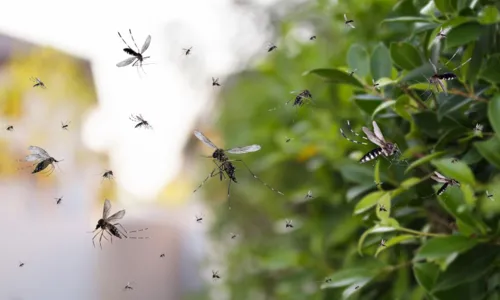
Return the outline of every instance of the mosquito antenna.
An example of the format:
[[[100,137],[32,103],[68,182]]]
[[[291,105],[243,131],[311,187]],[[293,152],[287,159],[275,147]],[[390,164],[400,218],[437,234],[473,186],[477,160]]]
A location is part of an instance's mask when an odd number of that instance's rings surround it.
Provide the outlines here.
[[[132,39],[138,51],[137,53],[141,53],[139,48],[138,47],[132,34],[131,29],[129,29],[129,32]]]
[[[236,162],[241,162],[246,168],[253,177],[259,181],[264,185],[274,192],[281,195],[283,195],[285,194],[276,189],[272,187],[263,181],[256,175],[252,172],[248,166],[243,160],[239,159],[237,160],[231,160],[229,161]]]
[[[459,66],[453,69],[452,71],[454,71],[458,69],[467,63],[472,59],[472,57],[470,58]]]
[[[445,65],[446,65],[452,60],[453,60],[454,57],[458,54],[461,49],[459,47],[457,50],[448,61]]]
[[[119,31],[118,34],[120,38],[121,38],[125,45],[129,48],[131,48],[124,39],[120,33]]]

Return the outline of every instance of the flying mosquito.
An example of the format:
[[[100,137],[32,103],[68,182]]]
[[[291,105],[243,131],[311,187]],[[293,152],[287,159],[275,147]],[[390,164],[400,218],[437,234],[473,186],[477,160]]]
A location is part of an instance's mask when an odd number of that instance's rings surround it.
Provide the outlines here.
[[[160,258],[164,258],[165,256],[165,254],[163,252],[160,256]]]
[[[53,198],[56,200],[56,204],[58,205],[62,202],[63,196],[62,196],[58,198]]]
[[[493,196],[491,193],[490,195],[487,189],[486,192],[485,191],[487,198],[488,198],[492,201],[494,201]]]
[[[310,40],[316,40],[317,36],[316,38],[316,35],[314,35],[310,37]]]
[[[432,179],[438,182],[443,183],[444,183],[442,187],[437,191],[437,195],[439,195],[443,194],[446,190],[448,186],[460,186],[460,183],[454,179],[447,178],[443,175],[436,171],[434,171],[434,174],[437,176],[431,176]]]
[[[231,237],[231,239],[236,239],[234,238],[238,237],[238,234],[234,233],[230,233]]]
[[[52,157],[43,149],[39,147],[35,146],[31,146],[27,149],[33,154],[31,154],[25,157],[25,161],[31,162],[35,161],[36,162],[36,166],[32,173],[33,174],[40,172],[46,169],[49,165],[53,167],[52,168],[51,172],[50,170],[48,175],[50,175],[55,169],[55,163],[57,163],[64,160],[59,161]]]
[[[285,222],[286,220],[286,224],[285,228],[293,228],[292,221],[293,220],[290,220],[286,219]]]
[[[426,78],[429,84],[428,90],[430,90],[432,84],[435,86],[438,92],[439,92],[439,86],[443,92],[447,95],[447,91],[445,86],[443,82],[443,80],[452,80],[457,79],[457,75],[453,72],[454,71],[458,69],[467,63],[472,59],[470,57],[469,59],[457,67],[452,70],[453,71],[451,72],[439,73],[439,71],[429,58],[429,63],[430,63],[433,69],[434,73],[431,77],[427,78]],[[457,51],[452,57],[450,60],[458,53],[458,49]]]
[[[219,148],[207,138],[204,134],[199,131],[194,131],[195,136],[206,145],[215,150],[211,157],[216,166],[211,172],[193,192],[194,193],[202,187],[207,180],[218,175],[221,181],[226,175],[229,179],[228,192],[228,199],[230,196],[230,187],[232,182],[237,183],[235,175],[236,168],[234,166],[233,162],[238,162],[242,163],[252,176],[259,181],[265,186],[274,192],[284,196],[284,194],[270,186],[253,173],[243,160],[239,159],[235,160],[230,160],[226,153],[233,154],[242,154],[251,152],[255,152],[261,149],[261,146],[256,144],[242,147],[237,147],[227,150]]]
[[[213,281],[215,281],[221,278],[219,274],[218,275],[218,271],[213,271],[212,269],[212,277]]]
[[[131,284],[131,282],[128,282],[126,286],[124,288],[124,290],[130,289],[128,290],[133,290],[133,288]]]
[[[202,223],[203,219],[203,215],[200,216],[196,215],[195,216],[196,222],[198,223]]]
[[[451,161],[451,163],[455,163],[459,161],[458,160],[457,158],[453,158]]]
[[[148,129],[152,129],[152,126],[141,116],[143,115],[132,115],[128,118],[132,121],[137,123],[134,128],[140,128],[142,127]]]
[[[30,80],[34,82],[35,84],[34,83],[33,87],[40,87],[44,89],[46,89],[46,86],[45,85],[39,78],[35,77],[30,77]]]
[[[386,240],[382,239],[380,242],[379,246],[387,247],[386,246]]]
[[[182,48],[182,49],[185,53],[183,54],[187,56],[190,55],[191,51],[191,49],[194,47],[191,47],[187,49],[186,48]]]
[[[285,141],[287,143],[288,143],[295,138],[289,138],[287,137]]]
[[[68,130],[69,124],[72,122],[70,121],[67,123],[65,123],[61,122],[61,128],[64,130]]]
[[[357,70],[357,68],[353,70],[349,72],[348,71],[349,76],[353,76],[353,75]]]
[[[387,212],[387,210],[383,204],[379,204],[379,211],[382,212],[382,211]]]
[[[111,170],[107,170],[102,174],[102,178],[101,182],[105,179],[112,180],[114,177],[113,171]]]
[[[306,195],[304,199],[304,200],[308,199],[312,199],[314,198],[312,194],[312,192],[313,191],[309,190]]]
[[[299,107],[303,105],[308,100],[312,101],[312,95],[309,90],[305,89],[305,90],[300,91],[296,96],[293,103],[293,106],[297,106]],[[286,105],[292,100],[290,100],[286,102],[285,105]],[[297,93],[297,91],[293,91],[289,93]]]
[[[216,78],[212,77],[212,86],[216,86],[220,87],[221,86],[219,82],[219,78]]]
[[[13,131],[14,129],[15,128],[11,125],[10,125],[5,129],[8,131]]]
[[[23,267],[24,265],[24,263],[20,261],[19,266],[19,267]]]
[[[345,13],[344,15],[345,25],[350,27],[354,29],[355,27],[352,23],[355,21],[353,20],[348,20],[347,16],[346,15]]]
[[[277,49],[277,46],[271,43],[268,43],[267,48],[268,49],[267,52],[271,52],[276,49]]]
[[[367,137],[362,137],[363,139],[368,140],[375,144],[379,147],[372,150],[367,153],[360,159],[359,163],[365,163],[374,159],[381,155],[387,158],[395,154],[398,150],[397,144],[385,141],[384,137],[380,129],[375,121],[372,122],[375,134],[371,130],[366,127],[361,128]],[[340,132],[344,138],[351,142],[364,145],[368,145],[367,143],[356,141],[349,138],[345,135],[344,131],[340,127]],[[347,122],[348,127],[353,134],[361,138],[361,136],[352,130],[349,120]]]
[[[132,64],[133,68],[135,66],[139,67],[143,70],[144,74],[143,64],[144,60],[150,58],[150,56],[145,56],[143,55],[150,45],[151,41],[151,37],[152,36],[148,35],[140,51],[132,34],[131,29],[128,29],[132,40],[138,51],[133,50],[127,43],[119,32],[117,33],[127,47],[123,49],[123,51],[133,57],[131,57],[126,59],[116,64],[117,67],[123,67]]]
[[[379,83],[375,82],[376,81],[372,79],[373,87],[378,90],[380,90]]]
[[[110,201],[107,198],[104,203],[103,210],[103,214],[101,219],[99,219],[95,229],[92,233],[100,229],[100,231],[95,234],[92,241],[95,248],[94,240],[100,232],[101,235],[99,239],[99,243],[102,250],[102,246],[101,242],[103,237],[107,240],[106,236],[104,236],[104,233],[108,233],[112,240],[112,235],[120,239],[123,237],[127,238],[124,232],[120,231],[117,226],[119,226],[125,231],[124,227],[120,223],[116,223],[112,224],[112,222],[122,219],[125,214],[125,210],[121,210],[110,216],[109,215],[111,207]]]
[[[443,30],[442,26],[439,32],[436,36],[434,41],[437,42],[435,41],[440,41],[446,38],[447,36],[447,34],[451,28],[447,27],[449,28],[444,28]]]

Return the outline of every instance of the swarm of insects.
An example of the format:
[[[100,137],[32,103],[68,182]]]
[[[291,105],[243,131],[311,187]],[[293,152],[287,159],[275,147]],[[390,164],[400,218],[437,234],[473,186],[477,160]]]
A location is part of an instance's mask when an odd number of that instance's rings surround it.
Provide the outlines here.
[[[10,125],[5,129],[8,131],[13,131],[14,129],[15,128],[11,125]]]
[[[61,128],[64,130],[68,130],[69,124],[72,122],[70,121],[66,123],[61,122]]]
[[[383,135],[380,129],[375,121],[373,123],[374,133],[366,127],[361,128],[367,137],[362,137],[363,139],[368,140],[375,144],[379,147],[372,150],[367,153],[360,159],[359,163],[365,163],[374,159],[381,155],[387,158],[395,154],[398,150],[397,144],[392,143],[385,140]],[[345,135],[344,131],[340,127],[340,132],[344,138],[351,142],[364,145],[368,145],[367,143],[356,141],[349,138]],[[361,136],[352,130],[349,120],[347,122],[348,127],[353,134],[361,138]]]
[[[251,171],[244,161],[240,159],[236,160],[230,160],[226,153],[235,154],[242,154],[251,152],[255,152],[261,149],[260,145],[255,144],[250,146],[238,147],[226,150],[219,148],[213,143],[202,133],[198,131],[194,131],[195,136],[206,145],[215,150],[211,157],[216,166],[211,172],[193,192],[194,193],[202,187],[207,180],[218,175],[221,181],[227,176],[229,178],[228,193],[228,199],[230,196],[230,187],[232,182],[237,183],[235,175],[236,169],[233,164],[234,162],[238,162],[242,163],[252,176],[274,192],[282,195],[284,194],[264,182]]]
[[[443,175],[436,171],[434,171],[435,176],[431,176],[432,179],[440,183],[444,183],[441,188],[437,191],[437,195],[439,195],[443,194],[446,190],[448,186],[460,186],[460,183],[454,179],[447,178]]]
[[[117,67],[123,67],[132,64],[133,67],[137,66],[141,68],[144,73],[143,64],[144,60],[150,58],[150,56],[145,56],[143,55],[150,45],[151,41],[151,37],[152,36],[148,35],[140,51],[136,43],[132,34],[131,29],[128,29],[133,42],[137,49],[137,51],[133,50],[127,43],[119,32],[117,33],[127,47],[122,50],[132,57],[126,59],[116,64]]]
[[[184,51],[184,55],[188,56],[189,54],[190,56],[191,50],[193,47],[191,47],[187,49],[185,48],[181,49]]]
[[[49,170],[48,176],[49,175],[55,170],[55,164],[63,160],[59,161],[52,157],[43,149],[39,147],[35,146],[31,146],[27,149],[33,154],[31,154],[25,157],[25,161],[31,162],[35,161],[36,163],[35,169],[32,171],[32,175],[33,174],[40,172],[44,170],[49,166],[53,167],[52,168],[50,172]]]
[[[213,281],[215,281],[221,278],[217,271],[212,270],[212,277]]]
[[[44,89],[46,89],[46,87],[44,83],[38,78],[34,77],[30,77],[30,80],[35,83],[33,86],[34,87],[40,87]]]
[[[220,87],[221,86],[219,82],[219,78],[216,78],[212,77],[212,86],[216,86]]]
[[[312,95],[309,90],[305,89],[307,90],[300,91],[296,96],[294,100],[293,106],[299,106],[299,107],[306,103],[304,102],[307,100],[313,101],[312,100]],[[285,103],[286,105],[292,100],[290,100]],[[293,91],[290,93],[297,93],[297,91]]]
[[[290,220],[286,219],[285,221],[286,223],[285,228],[293,228],[292,221],[293,220]]]
[[[137,123],[134,128],[141,128],[152,129],[152,126],[141,116],[143,115],[132,115],[128,118],[132,121]]]
[[[344,22],[346,27],[348,26],[354,29],[355,27],[352,23],[355,21],[351,19],[348,19],[346,15],[347,14],[344,14],[344,18],[345,22]]]

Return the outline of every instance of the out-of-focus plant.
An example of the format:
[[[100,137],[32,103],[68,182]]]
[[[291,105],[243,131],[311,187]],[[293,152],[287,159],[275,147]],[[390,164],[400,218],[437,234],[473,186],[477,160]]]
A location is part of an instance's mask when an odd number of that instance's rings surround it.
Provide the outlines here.
[[[500,286],[499,256],[500,252],[500,91],[500,5],[497,1],[441,0],[427,1],[353,1],[333,4],[328,1],[314,1],[297,8],[284,19],[280,28],[280,47],[255,69],[236,74],[224,90],[221,103],[222,114],[218,124],[229,145],[262,144],[262,150],[242,157],[252,169],[266,182],[284,192],[285,196],[275,195],[250,176],[242,166],[237,171],[239,182],[232,186],[230,212],[224,203],[212,203],[217,216],[212,233],[221,240],[228,241],[229,232],[239,232],[238,241],[225,244],[227,270],[221,275],[233,299],[497,299]],[[358,161],[363,154],[374,148],[348,143],[338,131],[349,119],[355,130],[377,121],[386,139],[398,144],[402,155],[360,165]],[[429,88],[428,79],[433,73],[429,58],[446,73],[470,59],[468,63],[454,71],[458,79],[446,82],[447,94]],[[289,91],[308,88],[315,102],[296,109],[284,103],[293,97]],[[449,187],[440,197],[435,195],[441,185],[429,178],[435,170],[459,181],[462,185]],[[315,41],[294,34],[309,26],[317,37]],[[344,27],[343,12],[353,19],[356,29]],[[209,198],[223,198],[226,193],[214,191],[212,182]],[[285,228],[285,219],[293,219],[294,229]],[[442,28],[447,37],[437,38]],[[379,83],[379,90],[373,87],[372,80]],[[476,129],[476,123],[483,126],[481,131]],[[305,197],[311,189],[313,198]],[[382,203],[387,211],[379,210]]]

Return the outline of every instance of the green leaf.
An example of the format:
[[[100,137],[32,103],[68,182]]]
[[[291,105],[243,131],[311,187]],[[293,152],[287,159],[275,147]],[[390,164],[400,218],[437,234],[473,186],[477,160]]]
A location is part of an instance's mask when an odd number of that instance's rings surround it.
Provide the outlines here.
[[[371,118],[374,119],[377,114],[382,111],[389,107],[391,107],[395,105],[396,104],[396,100],[390,100],[388,101],[382,102],[374,111],[372,114]]]
[[[424,259],[429,260],[436,260],[443,259],[449,256],[454,253],[461,253],[466,251],[477,245],[477,240],[458,235],[452,235],[454,236],[443,237],[439,237],[433,238],[427,241],[419,250],[414,258],[415,261]]]
[[[357,80],[354,76],[351,76],[345,72],[338,69],[328,69],[322,68],[324,69],[315,69],[304,73],[303,75],[314,74],[326,80],[327,82],[341,84],[345,84],[360,88],[364,88],[363,87],[362,83]]]
[[[489,101],[488,106],[488,118],[492,127],[496,134],[496,136],[500,138],[500,95],[498,95]]]
[[[361,256],[362,254],[362,249],[364,242],[364,241],[368,235],[376,233],[382,233],[394,231],[396,230],[396,228],[389,226],[382,226],[377,224],[373,227],[369,229],[363,233],[358,241],[358,252]]]
[[[368,261],[364,266],[342,269],[329,276],[330,282],[321,284],[321,289],[331,288],[335,288],[353,285],[358,282],[370,281],[386,267],[383,263],[374,260],[372,261]]]
[[[378,218],[382,221],[382,225],[388,225],[390,213],[391,211],[391,197],[390,193],[386,193],[379,199],[377,203],[379,206],[382,205],[386,208],[387,211],[381,211],[377,206],[375,209],[376,214]]]
[[[392,69],[392,63],[389,50],[387,48],[383,43],[379,43],[373,51],[370,62],[370,67],[373,80],[378,80],[379,78],[386,77],[390,78]]]
[[[405,17],[400,17],[384,19],[382,22],[383,23],[406,22],[410,23],[421,22],[429,22],[429,19],[420,17],[404,16]]]
[[[435,42],[435,38],[443,27],[443,29],[447,28],[451,29],[468,22],[475,21],[475,18],[469,17],[459,16],[454,18],[453,18],[439,26],[436,27],[432,32],[430,36],[431,37],[428,42],[427,47],[427,49],[429,49],[433,46]]]
[[[357,69],[356,73],[363,77],[369,74],[370,70],[369,61],[369,54],[363,46],[359,44],[352,44],[347,53],[347,62],[350,69],[353,70]]]
[[[433,288],[439,274],[439,269],[437,265],[433,263],[415,263],[413,267],[413,271],[416,279],[420,286],[422,286],[426,291],[430,292]]]
[[[412,70],[422,65],[422,60],[420,55],[418,51],[412,44],[405,42],[393,42],[390,46],[390,53],[392,61],[401,68],[405,70]]]
[[[500,15],[498,10],[495,6],[491,5],[486,5],[483,9],[479,14],[479,22],[482,24],[492,24],[496,23],[500,21]]]
[[[470,83],[474,83],[481,68],[483,61],[483,50],[479,43],[475,41],[475,43],[469,45],[462,58],[461,63],[465,63],[467,59],[471,58],[471,61],[467,64],[461,68],[460,77],[463,82],[465,76],[465,80]]]
[[[436,7],[441,13],[445,14],[449,13],[453,13],[455,9],[454,2],[455,1],[456,3],[456,0],[434,0],[434,3]]]
[[[490,139],[486,141],[482,142],[477,142],[473,144],[478,151],[487,161],[493,165],[498,169],[500,169],[500,142],[499,137],[495,136]]]
[[[482,29],[482,27],[479,23],[475,22],[469,22],[452,29],[448,33],[446,39],[446,49],[454,48],[460,46],[464,45],[470,42],[478,40]]]
[[[432,161],[432,164],[437,168],[439,172],[446,176],[446,177],[451,178],[458,180],[461,184],[469,184],[473,186],[475,185],[475,179],[473,174],[469,167],[464,163],[460,161],[453,163],[448,159],[441,159]]]
[[[367,195],[361,200],[357,203],[354,209],[354,215],[360,214],[375,206],[379,200],[381,198],[387,194],[388,196],[388,192],[384,191],[376,191]]]
[[[484,69],[480,72],[480,77],[484,78],[484,79],[493,83],[500,83],[500,54],[497,53],[490,56],[486,61]]]
[[[374,110],[384,101],[381,97],[375,95],[363,94],[359,95],[359,94],[354,96],[354,102],[365,112],[370,115],[373,114]]]
[[[385,250],[402,242],[410,240],[418,239],[420,237],[413,235],[412,235],[405,234],[394,237],[393,237],[390,239],[385,243],[385,247],[383,246],[379,246],[377,250],[376,249],[375,257],[377,257],[379,253]]]
[[[406,173],[415,168],[421,165],[429,162],[436,158],[437,158],[447,153],[445,151],[441,151],[439,152],[435,152],[426,156],[423,157],[411,163],[405,171],[405,173]]]
[[[410,98],[406,95],[402,95],[397,98],[395,106],[393,108],[396,113],[403,118],[408,121],[412,120],[411,114],[407,111],[406,107],[410,102]]]

